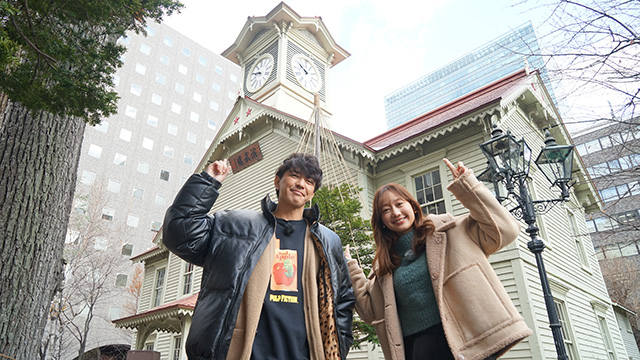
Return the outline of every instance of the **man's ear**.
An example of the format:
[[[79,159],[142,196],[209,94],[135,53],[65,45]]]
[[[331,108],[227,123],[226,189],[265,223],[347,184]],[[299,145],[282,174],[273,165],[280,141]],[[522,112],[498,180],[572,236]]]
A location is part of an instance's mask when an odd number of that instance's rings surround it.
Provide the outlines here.
[[[274,181],[274,186],[276,190],[277,193],[279,190],[279,181],[282,179],[278,176],[275,176]]]

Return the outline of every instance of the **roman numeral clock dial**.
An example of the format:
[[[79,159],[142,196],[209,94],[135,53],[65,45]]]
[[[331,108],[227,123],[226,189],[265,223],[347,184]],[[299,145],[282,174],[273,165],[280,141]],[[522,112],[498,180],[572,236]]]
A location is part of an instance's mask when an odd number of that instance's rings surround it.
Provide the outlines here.
[[[317,92],[320,88],[320,77],[315,67],[309,59],[305,57],[301,56],[295,56],[292,61],[292,69],[296,78],[301,86],[307,90],[311,92]]]
[[[273,68],[273,59],[270,54],[265,54],[257,60],[250,70],[246,85],[249,92],[254,92],[260,89],[266,83],[272,72]]]

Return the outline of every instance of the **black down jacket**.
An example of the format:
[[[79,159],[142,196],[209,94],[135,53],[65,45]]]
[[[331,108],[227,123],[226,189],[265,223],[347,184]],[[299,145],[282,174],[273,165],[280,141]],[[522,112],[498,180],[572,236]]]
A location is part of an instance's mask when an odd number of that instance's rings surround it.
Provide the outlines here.
[[[272,213],[276,205],[266,197],[262,200],[262,213],[249,210],[225,210],[216,212],[213,216],[208,214],[219,194],[220,183],[205,172],[191,176],[180,191],[166,213],[163,226],[163,241],[167,248],[183,259],[203,268],[201,287],[186,345],[186,351],[190,360],[215,360],[226,359],[242,297],[252,271],[275,231],[275,218]],[[311,226],[310,232],[320,240],[331,271],[331,278],[334,291],[335,316],[340,334],[340,352],[344,360],[352,343],[352,312],[355,300],[340,240],[336,234],[317,222],[319,212],[317,207],[304,210],[304,217]]]

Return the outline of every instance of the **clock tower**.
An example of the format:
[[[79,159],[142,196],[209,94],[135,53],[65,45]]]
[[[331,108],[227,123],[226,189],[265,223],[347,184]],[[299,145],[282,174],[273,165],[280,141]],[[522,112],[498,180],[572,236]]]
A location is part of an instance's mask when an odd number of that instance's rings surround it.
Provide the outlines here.
[[[327,76],[329,69],[351,55],[335,42],[320,17],[302,17],[282,2],[265,16],[248,18],[234,44],[221,54],[242,67],[242,94],[263,104],[306,120],[311,114],[314,107],[314,95],[318,95],[319,104],[325,113],[329,114],[327,107],[327,95],[328,91]]]

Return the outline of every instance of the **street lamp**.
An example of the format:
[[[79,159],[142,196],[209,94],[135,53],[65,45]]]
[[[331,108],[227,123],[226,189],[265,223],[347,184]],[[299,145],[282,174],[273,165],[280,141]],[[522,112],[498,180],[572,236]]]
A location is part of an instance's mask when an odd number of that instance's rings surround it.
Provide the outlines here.
[[[501,201],[511,198],[516,201],[517,206],[510,210],[517,218],[523,219],[528,226],[526,230],[531,239],[527,244],[528,248],[535,256],[552,333],[559,360],[568,359],[564,344],[561,326],[551,292],[542,256],[542,252],[545,247],[543,240],[538,236],[539,229],[536,225],[536,213],[545,213],[558,202],[568,201],[569,195],[569,189],[572,184],[573,145],[558,145],[548,130],[545,130],[545,144],[535,163],[552,185],[561,188],[561,198],[549,200],[532,200],[527,187],[527,181],[531,157],[531,150],[523,139],[517,140],[509,131],[505,133],[494,124],[491,139],[479,145],[483,153],[488,160],[488,168],[477,177],[482,181],[493,183],[497,199]],[[504,185],[507,194],[501,194],[500,185]]]

